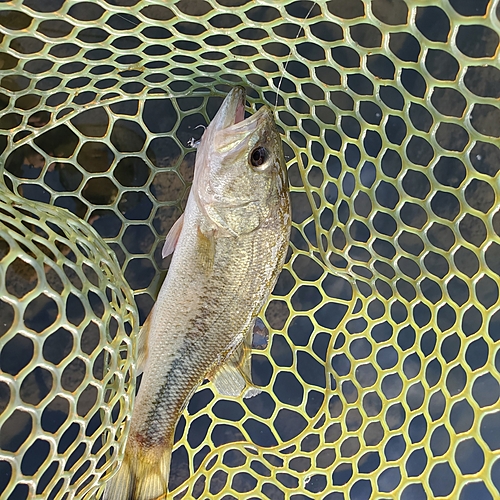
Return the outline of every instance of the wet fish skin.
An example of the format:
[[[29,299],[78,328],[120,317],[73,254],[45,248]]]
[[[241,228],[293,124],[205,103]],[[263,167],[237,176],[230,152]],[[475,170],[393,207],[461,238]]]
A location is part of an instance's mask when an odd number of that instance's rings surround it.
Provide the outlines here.
[[[197,151],[194,180],[182,220],[178,220],[167,237],[164,252],[168,254],[175,248],[170,268],[155,305],[141,333],[141,342],[147,349],[144,373],[132,416],[131,427],[124,458],[120,471],[108,482],[103,499],[108,500],[150,500],[166,497],[175,426],[191,395],[207,375],[214,373],[240,345],[273,288],[283,264],[288,246],[291,219],[287,177],[280,136],[269,108],[265,107],[243,121],[245,93],[241,87],[236,87],[228,94],[217,114],[205,131]]]

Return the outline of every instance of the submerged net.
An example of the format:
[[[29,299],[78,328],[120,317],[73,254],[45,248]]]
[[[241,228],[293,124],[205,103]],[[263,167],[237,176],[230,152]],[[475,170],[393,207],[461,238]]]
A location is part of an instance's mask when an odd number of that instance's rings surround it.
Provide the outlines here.
[[[194,394],[177,427],[170,483],[173,498],[365,499],[376,498],[424,499],[429,498],[491,499],[500,496],[500,323],[498,279],[500,274],[499,149],[500,125],[499,0],[440,0],[307,1],[187,0],[114,0],[102,1],[26,0],[0,3],[2,42],[0,57],[1,144],[4,188],[39,204],[27,204],[30,214],[41,216],[47,203],[65,208],[90,223],[111,248],[134,295],[141,321],[148,315],[168,264],[160,255],[164,236],[182,211],[192,177],[195,152],[187,143],[202,134],[195,126],[208,123],[231,84],[247,86],[250,108],[277,101],[276,119],[283,132],[292,192],[293,226],[289,257],[258,328],[271,332],[269,345],[253,353],[252,373],[263,393],[250,399],[224,398],[207,382]],[[64,401],[76,401],[90,379],[62,392],[57,384],[65,363],[88,359],[75,347],[61,365],[45,356],[42,346],[54,326],[30,326],[8,287],[8,266],[1,260],[2,293],[14,309],[15,327],[1,335],[0,496],[13,499],[91,497],[118,454],[92,452],[92,441],[84,432],[90,416],[79,415],[73,402],[53,434],[41,425],[26,436],[9,419],[15,409],[39,420],[57,392]],[[49,398],[23,398],[21,378],[8,373],[8,344],[16,328],[26,329],[34,347],[22,375],[45,369],[53,378],[32,375],[34,387],[47,386]],[[40,280],[37,292],[52,297],[43,252],[19,243],[9,247],[8,262],[32,263]],[[23,469],[22,460],[35,439],[48,443],[43,461]],[[26,234],[23,212],[13,211],[4,240],[18,230]],[[98,422],[99,443],[111,441],[108,433],[122,433],[109,419]],[[57,450],[62,434],[76,421],[79,430],[68,449]],[[77,258],[73,266],[86,290],[104,290],[86,282]],[[73,286],[69,277],[57,270],[65,292]],[[75,463],[70,453],[83,442],[84,451]],[[110,258],[99,243],[95,262]],[[74,326],[71,332],[76,346],[83,331]],[[101,323],[101,348],[110,334]],[[66,471],[64,489],[56,486],[62,471]],[[59,309],[68,296],[57,291]],[[118,319],[110,301],[105,313]],[[59,230],[65,217],[54,212]],[[4,397],[5,383],[16,397]],[[12,435],[20,446],[12,452]]]

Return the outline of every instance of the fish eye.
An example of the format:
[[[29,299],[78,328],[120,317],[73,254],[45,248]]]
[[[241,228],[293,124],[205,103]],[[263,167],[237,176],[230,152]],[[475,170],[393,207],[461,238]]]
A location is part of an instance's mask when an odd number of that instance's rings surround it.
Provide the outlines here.
[[[264,164],[265,164],[269,157],[269,154],[266,148],[260,146],[258,147],[257,147],[253,150],[252,151],[250,155],[250,162],[253,167],[260,167]]]

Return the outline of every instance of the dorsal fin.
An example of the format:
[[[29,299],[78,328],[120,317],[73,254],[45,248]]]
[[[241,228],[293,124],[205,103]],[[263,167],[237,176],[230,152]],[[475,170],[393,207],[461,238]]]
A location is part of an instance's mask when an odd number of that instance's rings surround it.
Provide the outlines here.
[[[183,225],[184,217],[183,213],[176,221],[168,233],[166,237],[164,245],[162,251],[162,258],[166,258],[169,255],[173,253],[177,244]]]

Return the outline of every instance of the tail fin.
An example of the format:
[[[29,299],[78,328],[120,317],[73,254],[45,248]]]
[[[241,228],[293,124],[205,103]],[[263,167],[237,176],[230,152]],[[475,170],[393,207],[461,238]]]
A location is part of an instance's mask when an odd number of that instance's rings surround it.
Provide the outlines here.
[[[115,476],[110,479],[106,485],[102,500],[161,500],[166,499],[170,466],[171,450],[162,448],[161,453],[157,453],[156,449],[146,451],[139,447],[128,445],[133,443],[128,443],[124,458],[120,468]]]

